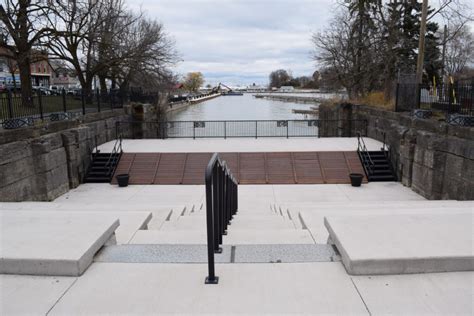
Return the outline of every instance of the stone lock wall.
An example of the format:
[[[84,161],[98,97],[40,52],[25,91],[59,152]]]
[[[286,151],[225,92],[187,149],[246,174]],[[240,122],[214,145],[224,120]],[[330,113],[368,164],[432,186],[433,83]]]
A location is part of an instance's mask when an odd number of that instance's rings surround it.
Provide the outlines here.
[[[385,140],[390,147],[393,167],[397,174],[398,179],[405,185],[412,188],[416,192],[428,199],[441,199],[474,200],[474,128],[468,127],[453,126],[440,121],[429,119],[414,119],[407,113],[397,113],[360,105],[350,105],[345,104],[337,106],[322,105],[319,112],[330,117],[344,120],[344,117],[367,120],[367,136],[381,141]]]
[[[79,185],[87,172],[90,161],[91,152],[95,146],[115,139],[115,126],[117,121],[127,121],[130,117],[120,110],[89,114],[78,120],[58,122],[53,122],[43,126],[38,126],[15,130],[0,130],[0,201],[49,201],[54,199]]]

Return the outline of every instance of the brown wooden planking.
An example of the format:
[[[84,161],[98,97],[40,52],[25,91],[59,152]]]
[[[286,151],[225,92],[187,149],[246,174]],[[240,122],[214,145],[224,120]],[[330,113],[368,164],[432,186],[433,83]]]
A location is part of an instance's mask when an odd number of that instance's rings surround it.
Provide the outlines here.
[[[351,183],[347,174],[355,172],[364,174],[363,168],[356,152],[263,152],[261,153],[224,153],[220,154],[221,159],[225,161],[240,184],[295,184]],[[204,184],[205,169],[212,155],[211,153],[124,153],[121,158],[115,174],[130,173],[130,184]],[[116,183],[115,176],[112,183]]]

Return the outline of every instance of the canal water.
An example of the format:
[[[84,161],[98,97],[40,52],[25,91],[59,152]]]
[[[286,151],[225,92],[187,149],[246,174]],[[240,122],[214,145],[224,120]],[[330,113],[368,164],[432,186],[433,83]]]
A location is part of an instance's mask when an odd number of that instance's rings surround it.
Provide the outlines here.
[[[309,110],[317,104],[303,104],[255,98],[252,94],[246,93],[242,96],[223,96],[190,106],[182,110],[168,113],[168,121],[199,121],[222,120],[294,120],[315,119],[316,117],[300,114],[292,113],[292,109]],[[319,96],[323,97],[326,96],[322,94]]]

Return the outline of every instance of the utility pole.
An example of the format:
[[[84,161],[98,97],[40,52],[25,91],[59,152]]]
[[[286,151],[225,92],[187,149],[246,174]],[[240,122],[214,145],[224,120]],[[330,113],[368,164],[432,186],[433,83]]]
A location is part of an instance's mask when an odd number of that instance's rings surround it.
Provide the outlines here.
[[[446,55],[446,49],[448,32],[447,25],[444,25],[443,43],[442,54],[442,74],[441,78],[442,82],[444,82],[446,69],[445,63]]]
[[[423,68],[424,56],[425,42],[426,24],[427,16],[428,0],[423,0],[422,9],[421,23],[420,28],[419,42],[418,55],[417,64],[416,79],[416,83],[421,84],[422,82]]]

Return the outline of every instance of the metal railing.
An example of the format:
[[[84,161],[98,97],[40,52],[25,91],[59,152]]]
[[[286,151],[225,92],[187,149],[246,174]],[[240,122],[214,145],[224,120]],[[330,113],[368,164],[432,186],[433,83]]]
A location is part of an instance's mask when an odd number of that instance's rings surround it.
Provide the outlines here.
[[[87,94],[81,92],[73,94],[63,90],[56,95],[44,95],[40,92],[35,93],[32,97],[26,100],[19,95],[15,95],[10,91],[0,93],[0,124],[6,129],[12,129],[34,125],[36,121],[41,120],[58,121],[71,119],[89,113],[100,112],[119,108],[123,108],[124,101],[122,97],[119,93],[113,92],[102,93],[97,90]]]
[[[410,111],[418,109],[440,111],[449,114],[456,114],[470,116],[474,116],[474,79],[461,81],[444,83],[433,85],[428,84],[406,83],[401,83],[397,84],[396,99],[396,111]]]
[[[250,138],[281,137],[291,138],[296,137],[340,137],[340,129],[339,124],[342,120],[323,120],[316,119],[312,120],[243,120],[221,121],[140,121],[117,122],[117,133],[122,132],[125,138],[136,139],[154,139],[158,138],[162,139],[171,138],[221,138],[246,137]],[[351,135],[344,135],[347,137],[351,137],[355,136],[355,131],[366,130],[367,120],[351,120]],[[325,135],[321,135],[320,130],[321,126],[324,126]]]
[[[215,268],[214,253],[222,253],[222,249],[223,235],[227,235],[227,228],[233,216],[237,213],[238,205],[238,185],[226,163],[221,160],[216,152],[212,157],[207,166],[205,173],[206,199],[207,240],[208,254],[208,275],[205,280],[205,284],[217,284],[219,279],[215,274]]]
[[[357,151],[359,155],[359,156],[362,160],[363,164],[363,166],[368,177],[372,176],[373,175],[374,165],[375,165],[372,159],[361,134],[358,131],[357,135],[358,141],[358,147]]]
[[[104,168],[107,170],[107,175],[111,180],[120,159],[121,154],[123,153],[122,144],[122,135],[119,135],[115,143],[112,151],[106,163]]]

